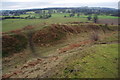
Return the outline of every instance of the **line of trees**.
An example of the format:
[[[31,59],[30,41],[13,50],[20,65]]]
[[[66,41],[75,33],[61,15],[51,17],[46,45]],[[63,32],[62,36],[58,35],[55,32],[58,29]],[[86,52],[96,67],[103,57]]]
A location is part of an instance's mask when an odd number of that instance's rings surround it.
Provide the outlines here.
[[[0,20],[9,19],[47,19],[53,16],[50,14],[42,14],[44,15],[40,15],[39,18],[37,18],[34,16],[30,16],[30,15],[26,17],[19,17],[9,16],[0,18]]]
[[[26,14],[28,12],[32,11],[38,14],[45,14],[43,13],[47,11],[47,13],[51,13],[49,14],[56,13],[84,13],[85,15],[96,14],[100,15],[101,14],[110,15],[115,16],[119,16],[120,10],[119,9],[107,8],[91,7],[93,8],[87,7],[80,7],[78,8],[50,8],[38,9],[34,9],[20,10],[4,10],[1,12],[0,13],[1,15],[6,16],[13,15],[13,16],[17,15]]]
[[[41,14],[39,18],[46,19],[50,18],[51,17],[53,16],[50,14],[43,14],[42,16]]]
[[[0,20],[9,19],[26,19],[23,17],[15,17],[13,16],[11,17],[7,16],[9,17],[4,17],[0,18]]]
[[[74,14],[76,13],[70,13],[69,16],[64,15],[64,17],[74,17],[76,15],[78,17],[80,17],[80,13]]]

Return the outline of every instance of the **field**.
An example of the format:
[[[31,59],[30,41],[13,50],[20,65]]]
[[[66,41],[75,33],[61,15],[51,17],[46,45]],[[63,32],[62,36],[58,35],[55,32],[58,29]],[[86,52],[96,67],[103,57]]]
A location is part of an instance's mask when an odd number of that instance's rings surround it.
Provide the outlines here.
[[[60,23],[75,22],[94,22],[91,20],[92,21],[88,21],[86,17],[88,16],[82,15],[79,17],[74,16],[76,17],[68,17],[64,18],[64,15],[68,16],[67,15],[69,14],[55,13],[57,14],[52,14],[52,17],[48,19],[11,19],[3,20],[2,23],[3,23],[2,26],[2,31],[5,32],[17,29],[20,29],[28,25],[32,25],[37,27],[41,27],[41,25],[43,25],[45,23],[49,24],[56,23]],[[115,25],[118,23],[117,20],[118,17],[109,16],[101,15],[97,17],[100,17],[98,18],[103,20],[99,22],[102,23],[106,23],[104,22],[105,20],[103,19],[108,19],[112,21],[108,23],[112,24],[110,23],[115,23]],[[29,15],[20,15],[23,17],[27,16]],[[35,14],[34,14],[34,15],[38,16]],[[114,19],[113,21],[111,20]]]
[[[118,19],[99,19],[98,22],[100,24],[107,24],[112,25],[110,24],[114,25],[118,25]]]

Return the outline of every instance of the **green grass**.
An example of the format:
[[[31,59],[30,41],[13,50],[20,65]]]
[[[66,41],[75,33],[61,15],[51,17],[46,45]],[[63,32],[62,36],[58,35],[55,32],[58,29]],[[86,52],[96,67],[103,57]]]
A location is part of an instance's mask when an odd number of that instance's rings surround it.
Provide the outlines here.
[[[71,59],[67,64],[66,62],[66,68],[63,69],[58,72],[61,73],[56,76],[53,77],[61,77],[76,78],[114,78],[118,77],[118,44],[105,44],[103,45],[96,45],[92,47],[88,48],[87,47],[84,51],[80,52],[76,57],[75,55],[75,59]],[[78,56],[81,54],[89,54],[85,56],[86,57]],[[82,57],[82,59],[80,58]]]
[[[2,29],[3,27],[2,31],[5,32],[13,30],[22,28],[28,25],[32,25],[36,26],[41,27],[40,25],[44,23],[50,24],[53,23],[62,23],[73,22],[77,21],[86,22],[88,21],[86,17],[88,17],[84,15],[80,15],[80,17],[74,16],[76,17],[68,17],[64,18],[65,14],[67,16],[69,16],[69,14],[63,13],[54,13],[56,14],[52,14],[52,17],[48,19],[9,19],[1,21],[3,22],[2,25]],[[108,16],[100,15],[99,18],[111,18],[109,19],[113,18],[117,18],[118,17]],[[27,14],[22,14],[24,15],[20,15],[20,17],[26,17],[30,15]],[[31,14],[31,15],[37,17],[35,18],[39,18],[39,14]]]
[[[85,22],[88,20],[85,18],[74,18],[76,17],[68,18],[64,18],[62,13],[62,15],[54,14],[53,14],[51,18],[47,19],[11,19],[3,20],[2,23],[3,21],[2,26],[2,31],[5,32],[12,30],[19,29],[24,27],[28,25],[32,25],[36,26],[41,27],[40,25],[44,23],[50,24],[53,23],[64,23],[69,22],[80,21]]]
[[[114,35],[113,33],[111,37],[107,37],[101,41],[104,42],[113,42],[118,41],[118,33],[115,33]]]
[[[25,13],[32,14],[36,12],[30,11]]]
[[[20,15],[20,17],[26,17],[30,15],[27,14],[22,14],[24,15]]]
[[[120,17],[111,16],[107,15],[109,16],[103,15],[99,15],[98,18],[103,19],[118,19]]]

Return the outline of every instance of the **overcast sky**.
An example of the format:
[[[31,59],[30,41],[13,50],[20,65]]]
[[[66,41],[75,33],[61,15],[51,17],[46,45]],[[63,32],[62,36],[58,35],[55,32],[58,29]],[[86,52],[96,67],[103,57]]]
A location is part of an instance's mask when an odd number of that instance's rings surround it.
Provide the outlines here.
[[[37,8],[41,8],[56,7],[79,7],[83,6],[94,7],[105,7],[114,8],[118,8],[118,4],[119,0],[1,0],[2,2],[2,9],[8,10],[7,9],[11,10],[10,9],[14,10],[19,9],[26,9]]]

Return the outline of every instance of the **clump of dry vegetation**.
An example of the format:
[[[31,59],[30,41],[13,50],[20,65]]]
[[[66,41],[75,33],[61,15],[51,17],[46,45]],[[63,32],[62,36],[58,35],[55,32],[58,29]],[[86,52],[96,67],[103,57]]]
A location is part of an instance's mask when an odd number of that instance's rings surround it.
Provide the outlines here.
[[[100,38],[98,32],[96,32],[94,31],[91,36],[91,40],[96,41],[98,41]]]
[[[3,44],[2,49],[2,51],[3,55],[2,53],[3,57],[10,55],[12,53],[14,53],[19,52],[23,50],[27,47],[27,42],[28,44],[26,36],[22,34],[15,34],[13,35],[6,35],[2,36],[2,46]]]

